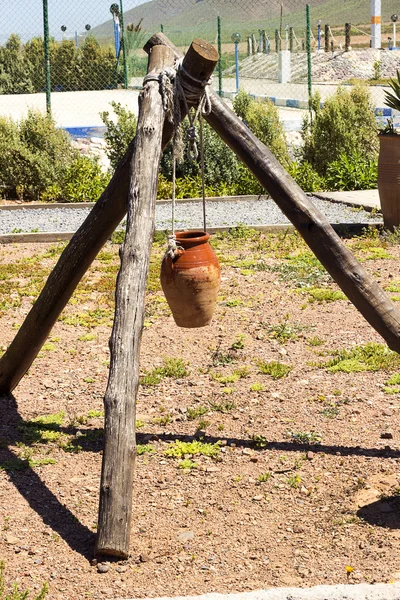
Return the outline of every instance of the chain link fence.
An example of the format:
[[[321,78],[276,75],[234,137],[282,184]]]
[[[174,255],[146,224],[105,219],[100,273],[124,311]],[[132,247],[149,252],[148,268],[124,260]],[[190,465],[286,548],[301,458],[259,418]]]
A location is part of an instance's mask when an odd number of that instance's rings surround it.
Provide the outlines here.
[[[212,84],[217,93],[231,101],[241,88],[257,99],[268,98],[277,106],[286,131],[299,130],[304,116],[309,112],[311,96],[318,92],[323,103],[335,93],[339,85],[352,86],[360,82],[368,84],[372,103],[381,119],[387,119],[392,110],[384,108],[384,89],[400,67],[400,50],[397,46],[397,20],[395,0],[387,0],[383,8],[379,45],[376,49],[371,22],[378,22],[376,16],[371,17],[371,0],[325,2],[320,0],[263,1],[259,0],[156,0],[141,3],[137,0],[68,0],[39,0],[35,3],[24,0],[14,0],[12,6],[0,15],[0,116],[10,116],[18,121],[31,107],[51,111],[57,125],[76,133],[105,131],[101,112],[111,111],[110,102],[117,102],[136,112],[138,92],[147,68],[147,57],[142,48],[147,39],[156,31],[163,31],[184,54],[194,38],[202,38],[218,47],[220,58]]]
[[[396,4],[387,2],[382,17],[382,50],[371,49],[371,10],[369,0],[358,2],[356,7],[343,0],[322,3],[310,2],[309,45],[311,60],[307,57],[307,24],[305,3],[297,0],[281,3],[277,1],[267,3],[255,0],[245,2],[221,0],[155,0],[141,4],[136,0],[121,0],[117,2],[43,0],[43,4],[16,0],[11,10],[3,12],[0,18],[0,91],[1,95],[46,93],[46,85],[52,93],[65,92],[118,90],[139,86],[146,69],[147,59],[141,48],[151,34],[161,29],[183,52],[194,38],[199,37],[218,45],[221,51],[219,71],[213,86],[220,92],[233,93],[240,87],[254,94],[289,100],[295,107],[298,100],[303,108],[309,94],[308,81],[320,91],[323,99],[332,94],[337,83],[353,83],[358,79],[379,82],[382,78],[394,76],[400,63],[396,37],[396,24],[390,20]],[[382,105],[382,92],[372,89],[375,105]],[[46,37],[48,41],[50,69],[46,80]],[[43,22],[43,8],[47,8],[48,26]]]

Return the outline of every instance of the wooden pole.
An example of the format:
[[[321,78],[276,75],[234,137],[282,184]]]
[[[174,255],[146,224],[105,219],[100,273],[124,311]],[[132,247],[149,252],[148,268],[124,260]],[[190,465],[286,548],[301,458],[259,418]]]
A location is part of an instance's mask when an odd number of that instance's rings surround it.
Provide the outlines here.
[[[144,317],[145,295],[154,223],[159,163],[162,151],[162,128],[164,120],[164,112],[158,81],[148,81],[141,95],[137,131],[132,159],[126,236],[121,251],[121,266],[117,281],[115,317],[110,344],[111,357],[109,378],[104,400],[105,408],[105,443],[103,455],[97,540],[95,554],[128,557],[131,523],[134,466],[136,453],[135,430],[136,395],[139,383],[139,362],[140,346]],[[208,78],[217,63],[218,53],[211,47],[195,39],[183,60],[183,72],[193,76],[193,64],[197,64],[197,70]],[[166,65],[173,63],[175,53],[166,46],[153,46],[150,56],[149,73],[158,73]],[[204,89],[199,85],[199,98]]]
[[[114,325],[110,342],[111,359],[108,383],[104,400],[105,408],[105,442],[102,465],[98,530],[96,554],[111,554],[127,557],[129,546],[134,466],[136,453],[135,430],[135,409],[139,375],[139,353],[144,314],[144,299],[153,231],[159,162],[162,150],[161,140],[164,112],[158,81],[148,81],[139,97],[139,113],[135,143],[131,164],[131,177],[129,193],[126,236],[121,251],[121,265],[117,281]],[[151,50],[148,74],[157,74],[166,66],[171,66],[174,61],[173,52],[165,46],[156,46]]]
[[[335,232],[324,215],[315,207],[307,196],[287,172],[283,168],[269,149],[253,135],[250,130],[216,94],[210,93],[212,112],[205,118],[208,122],[255,176],[272,197],[282,211],[298,230],[308,245],[351,301],[375,330],[382,336],[392,350],[400,352],[400,313],[388,296],[368,274]],[[165,37],[155,34],[146,45],[147,52],[154,43],[168,43],[173,50],[178,51]]]
[[[134,144],[132,140],[123,158],[118,165],[109,184],[88,216],[65,248],[39,296],[4,355],[0,359],[0,396],[7,394],[15,388],[32,363],[81,279],[99,252],[126,214],[129,183],[129,170]],[[205,55],[201,62],[192,61],[190,66],[192,75],[199,79],[208,78],[212,71],[208,70],[215,65],[211,56],[217,51],[209,44],[198,39],[195,47],[200,53]],[[162,143],[164,148],[172,137],[173,127],[169,121],[165,121],[164,126]],[[165,43],[166,36],[160,33],[161,45],[172,46]],[[179,56],[177,49],[173,47],[175,57]],[[181,112],[183,118],[186,113],[182,105]],[[151,48],[146,43],[147,53]],[[198,69],[204,69],[203,73]]]

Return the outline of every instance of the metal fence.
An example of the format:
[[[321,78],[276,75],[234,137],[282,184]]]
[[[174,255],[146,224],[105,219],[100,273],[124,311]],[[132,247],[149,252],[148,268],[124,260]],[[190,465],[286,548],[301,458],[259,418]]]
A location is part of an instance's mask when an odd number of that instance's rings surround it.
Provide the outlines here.
[[[221,57],[213,85],[222,96],[231,97],[240,87],[257,96],[268,97],[281,107],[307,109],[310,94],[318,90],[323,100],[333,94],[338,84],[353,84],[361,79],[378,85],[382,78],[394,76],[400,65],[400,54],[397,50],[395,1],[389,0],[383,9],[380,44],[383,49],[376,48],[371,29],[371,1],[365,0],[354,4],[343,0],[332,2],[309,1],[308,9],[304,0],[273,1],[247,0],[157,0],[141,3],[137,0],[118,0],[110,5],[110,0],[43,0],[34,3],[27,0],[14,0],[8,11],[2,11],[0,19],[0,114],[9,114],[16,118],[30,106],[51,110],[61,126],[97,126],[101,124],[98,114],[114,100],[131,105],[134,101],[131,90],[139,87],[148,63],[141,47],[151,34],[161,29],[183,52],[194,38],[200,37],[219,46]],[[371,97],[376,107],[383,107],[383,87],[371,85]]]

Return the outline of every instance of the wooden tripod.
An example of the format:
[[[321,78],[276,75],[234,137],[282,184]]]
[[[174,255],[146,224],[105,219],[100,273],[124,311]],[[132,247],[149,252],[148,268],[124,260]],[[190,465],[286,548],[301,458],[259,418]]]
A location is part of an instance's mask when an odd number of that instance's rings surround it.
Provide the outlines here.
[[[165,118],[157,81],[147,81],[141,96],[137,134],[117,168],[109,185],[87,218],[66,247],[37,300],[0,362],[0,394],[7,394],[13,390],[30,366],[80,280],[128,209],[127,234],[121,253],[121,268],[117,283],[115,319],[111,341],[111,369],[105,397],[105,444],[101,481],[97,553],[127,556],[129,549],[135,444],[135,402],[138,384],[139,356],[144,299],[154,218],[158,166],[162,149],[172,136],[172,126]],[[349,298],[366,319],[382,336],[393,350],[400,351],[400,312],[376,283],[368,275],[333,230],[326,219],[282,167],[271,153],[215,94],[211,94],[212,112],[206,119],[258,179],[298,230],[309,246]],[[195,39],[184,59],[184,71],[191,81],[209,79],[219,55],[211,45]],[[145,49],[150,55],[148,73],[155,74],[173,63],[180,53],[163,34],[156,34],[147,42]]]

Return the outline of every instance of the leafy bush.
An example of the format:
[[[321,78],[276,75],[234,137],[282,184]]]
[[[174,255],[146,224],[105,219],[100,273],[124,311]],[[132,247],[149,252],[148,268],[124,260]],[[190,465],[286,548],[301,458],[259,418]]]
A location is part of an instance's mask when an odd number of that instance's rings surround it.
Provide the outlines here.
[[[118,120],[115,122],[110,118],[110,114],[107,110],[99,114],[106,127],[104,138],[108,146],[107,155],[110,160],[112,169],[115,169],[118,163],[124,155],[130,143],[136,134],[137,120],[135,115],[125,107],[118,103],[112,100],[111,105]]]
[[[0,118],[0,185],[7,196],[30,200],[38,200],[49,187],[60,180],[68,167],[77,156],[67,133],[61,129],[57,129],[52,118],[39,112],[31,110],[26,118],[17,123],[7,118]]]
[[[327,189],[327,185],[325,179],[317,173],[309,162],[302,162],[294,161],[289,165],[288,171],[300,187],[307,192],[318,192]]]
[[[50,61],[52,89],[57,91],[106,89],[115,88],[122,78],[122,70],[116,60],[114,50],[110,47],[101,46],[94,36],[88,35],[78,49],[73,40],[64,40],[60,42],[50,39]],[[43,38],[34,37],[23,45],[18,35],[11,34],[5,45],[0,47],[0,93],[5,94],[29,93],[45,91],[45,76],[43,56],[44,51]]]
[[[366,87],[358,86],[349,91],[339,87],[335,95],[326,100],[322,109],[320,107],[320,97],[316,94],[313,99],[313,108],[315,112],[315,117],[312,122],[307,116],[303,123],[302,133],[304,145],[300,151],[302,162],[308,161],[320,176],[325,176],[329,163],[339,160],[342,155],[349,157],[356,155],[363,156],[368,160],[374,160],[378,152],[378,146],[377,127],[369,93]]]
[[[377,159],[373,159],[360,154],[359,152],[355,152],[350,155],[341,154],[338,159],[328,164],[326,172],[326,181],[329,189],[334,190],[357,190],[374,189],[377,187],[378,165]]]
[[[176,179],[175,197],[179,199],[188,198],[202,198],[202,186],[201,175],[195,176],[187,176]],[[236,184],[229,185],[221,182],[219,184],[212,186],[205,186],[205,193],[206,197],[232,195],[236,195]],[[160,173],[158,181],[158,190],[157,199],[168,199],[172,197],[172,181],[168,181],[164,175]]]
[[[237,173],[239,162],[232,150],[225,144],[219,136],[207,123],[203,122],[203,138],[205,177],[205,182],[206,186],[218,186],[222,184],[230,185],[236,181]],[[189,126],[189,122],[186,118],[181,125],[182,137],[184,141],[184,145],[183,160],[177,164],[176,173],[177,178],[196,177],[201,174],[200,155],[197,160],[193,161],[188,158],[187,153],[188,149],[187,132]],[[172,142],[164,152],[161,160],[160,171],[168,180],[172,181]],[[198,141],[198,149],[200,154],[200,147]],[[199,129],[197,138],[199,138]]]
[[[97,201],[100,196],[109,182],[110,176],[102,171],[97,160],[89,157],[79,156],[67,169],[61,181],[61,199],[66,202],[74,202]]]
[[[235,97],[233,101],[233,109],[238,117],[244,120],[246,119],[247,112],[252,101],[250,95],[242,89],[241,89]]]
[[[253,100],[246,92],[240,91],[234,101],[234,109],[238,116],[243,119],[246,124],[256,137],[266,145],[276,157],[284,167],[288,167],[290,161],[285,134],[282,123],[279,118],[278,108],[269,100]]]

